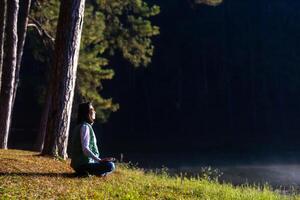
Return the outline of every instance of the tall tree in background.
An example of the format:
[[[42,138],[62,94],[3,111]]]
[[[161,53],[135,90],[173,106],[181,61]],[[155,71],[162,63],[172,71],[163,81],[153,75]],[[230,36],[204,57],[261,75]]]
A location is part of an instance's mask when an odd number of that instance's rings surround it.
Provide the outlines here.
[[[67,157],[67,148],[69,127],[74,93],[78,60],[80,46],[80,42],[83,22],[83,17],[85,4],[85,0],[65,0],[61,2],[55,44],[54,65],[53,63],[51,78],[51,106],[49,110],[44,148],[42,153],[44,154],[58,156],[65,158]]]
[[[80,50],[80,55],[78,73],[79,73],[76,94],[83,99],[93,101],[97,112],[97,119],[103,122],[107,121],[110,113],[117,110],[119,105],[113,102],[112,98],[105,98],[100,94],[103,88],[102,81],[112,79],[114,74],[110,61],[118,55],[119,59],[120,57],[127,60],[135,67],[142,66],[146,66],[151,62],[151,58],[153,54],[154,47],[151,40],[152,37],[159,34],[159,28],[151,24],[150,18],[158,14],[160,10],[158,6],[150,6],[142,0],[88,0],[86,6],[83,32]],[[54,35],[57,21],[58,8],[59,0],[50,0],[48,1],[39,1],[39,4],[35,4],[32,10],[32,17],[42,25],[43,30],[46,30],[50,35]],[[42,61],[46,59],[44,55],[47,48],[33,49],[36,59]]]
[[[3,134],[3,144],[2,148],[7,148],[8,137],[10,130],[10,126],[15,99],[19,80],[19,74],[21,65],[21,61],[23,53],[23,49],[25,41],[27,29],[28,16],[31,2],[31,0],[24,0],[20,2],[16,1],[8,2],[8,6],[6,6],[6,1],[1,1],[0,9],[1,15],[1,23],[0,25],[3,30],[1,31],[0,50],[1,48],[0,57],[0,73],[1,77],[2,67],[4,64],[3,77],[3,93],[1,93],[1,101],[3,97],[3,103],[6,98],[6,103],[1,104],[2,108],[0,116],[1,120],[1,123],[3,123],[3,130],[1,134]],[[4,53],[3,44],[5,44],[5,55]],[[6,11],[9,14],[6,18]],[[4,28],[6,32],[4,35]],[[17,16],[17,19],[14,18]],[[7,26],[4,25],[7,23]]]
[[[3,53],[4,41],[5,24],[6,12],[6,0],[2,0],[1,2],[0,0],[0,92],[1,90],[1,83],[2,71],[3,59],[4,51]]]
[[[17,27],[19,4],[19,0],[8,0],[7,3],[7,11],[5,33],[5,39],[4,43],[5,53],[3,63],[3,72],[1,88],[0,99],[1,102],[0,107],[0,147],[6,149],[11,121],[12,110],[13,106],[13,95],[15,82],[15,78],[17,59],[17,50],[18,38]]]
[[[95,0],[91,1],[87,1],[85,13],[84,26],[80,50],[80,54],[76,92],[78,99],[92,100],[97,111],[97,118],[103,122],[107,121],[110,113],[118,109],[118,104],[114,103],[111,98],[104,98],[99,94],[103,88],[102,81],[112,79],[114,74],[113,69],[107,67],[110,60],[117,54],[131,63],[136,67],[141,66],[146,66],[150,63],[154,48],[150,38],[159,34],[159,28],[151,24],[149,17],[159,14],[159,6],[148,6],[145,2],[138,0],[126,0],[122,1],[116,0]],[[34,5],[32,15],[33,18],[42,25],[42,30],[44,30],[50,35],[54,35],[55,26],[57,21],[58,6],[59,0],[51,0],[47,2],[40,1],[40,4]],[[43,139],[45,132],[44,128],[48,118],[47,107],[50,107],[51,102],[47,101],[48,97],[45,97],[45,107],[35,150],[41,150],[43,146]],[[45,47],[34,50],[37,60],[45,60],[45,55],[49,48]]]

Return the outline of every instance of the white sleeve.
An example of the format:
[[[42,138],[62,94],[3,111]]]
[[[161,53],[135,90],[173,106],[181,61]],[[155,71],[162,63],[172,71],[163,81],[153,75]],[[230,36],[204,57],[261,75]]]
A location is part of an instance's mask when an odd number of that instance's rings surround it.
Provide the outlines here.
[[[90,157],[96,161],[98,161],[101,159],[99,158],[89,149],[90,133],[89,127],[87,125],[83,125],[80,130],[80,134],[81,140],[82,150],[85,156]]]

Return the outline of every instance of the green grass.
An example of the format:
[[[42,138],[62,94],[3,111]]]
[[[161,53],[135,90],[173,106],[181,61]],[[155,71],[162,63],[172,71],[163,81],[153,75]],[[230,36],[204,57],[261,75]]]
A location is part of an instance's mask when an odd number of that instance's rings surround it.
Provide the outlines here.
[[[205,179],[170,177],[165,173],[160,174],[152,173],[147,173],[140,169],[134,168],[124,164],[117,164],[117,170],[112,174],[104,178],[94,176],[86,177],[75,177],[72,170],[69,166],[69,161],[61,161],[46,157],[38,156],[38,154],[33,152],[16,150],[0,150],[0,199],[84,199],[110,199],[135,200],[150,199],[157,200],[161,199],[172,200],[188,200],[192,199],[215,200],[281,200],[300,199],[297,195],[284,196],[272,191],[267,187],[262,188],[251,186],[235,187],[229,184],[221,184]]]

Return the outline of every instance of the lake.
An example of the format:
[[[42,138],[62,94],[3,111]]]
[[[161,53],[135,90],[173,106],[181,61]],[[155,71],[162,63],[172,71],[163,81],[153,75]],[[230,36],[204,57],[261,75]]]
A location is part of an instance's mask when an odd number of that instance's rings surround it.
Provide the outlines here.
[[[274,155],[266,154],[253,154],[249,153],[245,154],[234,154],[210,153],[206,154],[192,153],[175,153],[135,154],[124,154],[124,161],[127,162],[129,161],[138,166],[148,170],[160,169],[165,167],[171,175],[175,175],[184,174],[189,177],[193,176],[196,177],[210,166],[213,178],[219,176],[218,181],[223,182],[231,183],[234,185],[244,185],[242,184],[260,185],[269,184],[272,188],[277,189],[284,193],[294,190],[300,192],[300,162],[298,154],[294,152],[286,152]]]

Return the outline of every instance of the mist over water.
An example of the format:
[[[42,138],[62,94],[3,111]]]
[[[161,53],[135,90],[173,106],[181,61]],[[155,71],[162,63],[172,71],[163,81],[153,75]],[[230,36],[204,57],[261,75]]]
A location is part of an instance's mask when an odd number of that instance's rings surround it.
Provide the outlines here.
[[[234,185],[252,184],[256,184],[262,185],[266,183],[276,188],[281,187],[279,186],[286,187],[297,187],[300,183],[300,164],[252,164],[254,165],[248,164],[250,165],[243,165],[221,166],[215,166],[216,169],[221,170],[222,174],[219,179],[222,182],[232,183]],[[186,172],[191,175],[196,174],[201,171],[201,167],[189,167],[182,167],[176,168],[177,172]]]
[[[230,183],[234,185],[244,185],[246,184],[260,186],[267,184],[283,193],[296,192],[300,192],[300,156],[296,153],[284,153],[277,155],[264,155],[250,154],[246,155],[240,154],[199,154],[177,153],[163,154],[156,153],[158,154],[131,154],[125,155],[125,161],[131,160],[130,161],[140,167],[147,169],[160,169],[166,167],[170,175],[178,175],[183,174],[189,177],[196,177],[202,174],[204,169],[210,167],[212,171],[217,171],[213,176],[218,176],[218,181],[223,182]]]

